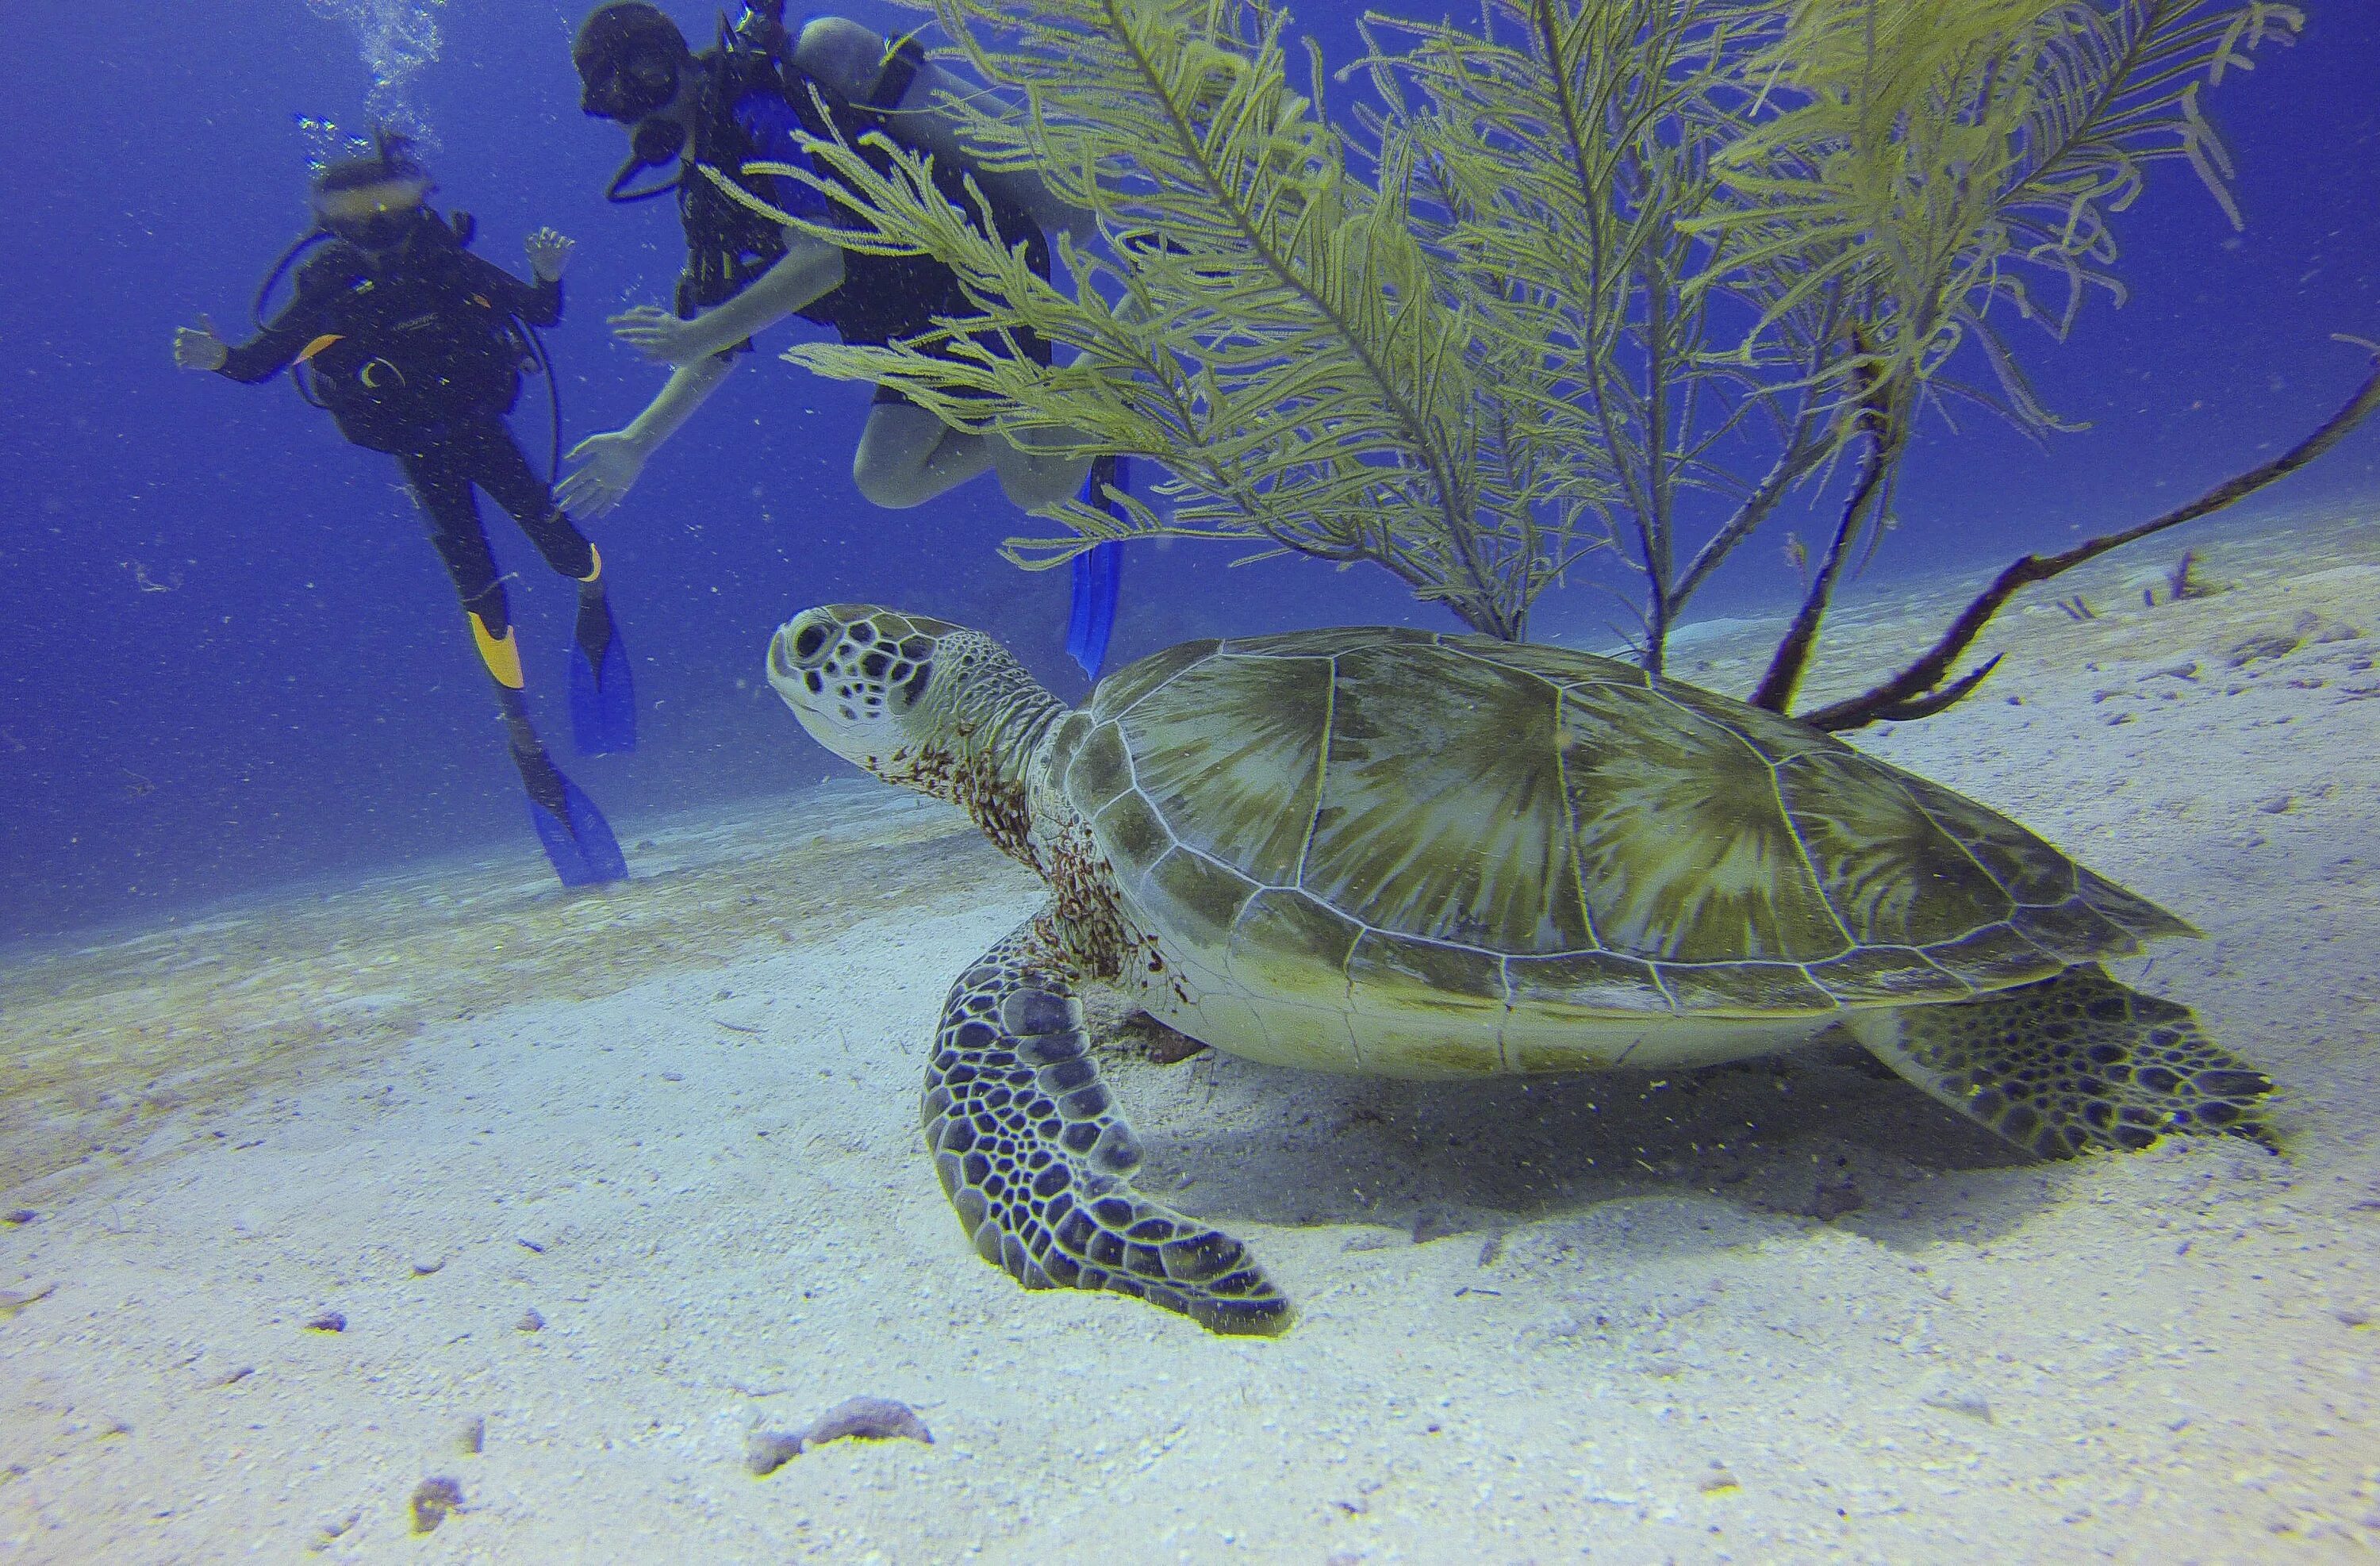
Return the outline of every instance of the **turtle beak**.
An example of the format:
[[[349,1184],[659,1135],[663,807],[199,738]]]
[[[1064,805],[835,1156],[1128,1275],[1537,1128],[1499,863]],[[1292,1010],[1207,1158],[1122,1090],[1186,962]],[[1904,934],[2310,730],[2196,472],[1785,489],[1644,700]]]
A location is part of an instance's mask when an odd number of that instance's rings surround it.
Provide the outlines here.
[[[814,719],[823,719],[831,705],[826,669],[843,637],[844,624],[831,607],[809,609],[781,626],[771,640],[767,661],[769,682],[807,727],[823,740]]]

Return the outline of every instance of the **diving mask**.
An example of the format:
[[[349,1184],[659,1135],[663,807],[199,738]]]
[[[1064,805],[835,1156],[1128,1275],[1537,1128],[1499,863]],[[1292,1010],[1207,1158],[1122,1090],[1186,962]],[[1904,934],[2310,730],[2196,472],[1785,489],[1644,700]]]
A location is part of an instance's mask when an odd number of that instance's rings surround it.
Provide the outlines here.
[[[679,51],[632,46],[590,63],[583,78],[582,109],[587,115],[631,125],[645,120],[669,105],[677,95],[680,78]]]
[[[582,110],[589,115],[614,120],[631,128],[632,154],[605,188],[606,199],[617,203],[660,195],[675,187],[675,180],[634,190],[626,188],[641,170],[676,161],[688,135],[683,123],[663,114],[680,96],[684,69],[690,62],[681,34],[657,12],[634,4],[604,7],[589,20],[573,53],[582,79]]]
[[[337,237],[368,250],[388,249],[401,242],[418,221],[431,183],[424,176],[401,176],[382,181],[317,193],[313,201],[321,225]]]

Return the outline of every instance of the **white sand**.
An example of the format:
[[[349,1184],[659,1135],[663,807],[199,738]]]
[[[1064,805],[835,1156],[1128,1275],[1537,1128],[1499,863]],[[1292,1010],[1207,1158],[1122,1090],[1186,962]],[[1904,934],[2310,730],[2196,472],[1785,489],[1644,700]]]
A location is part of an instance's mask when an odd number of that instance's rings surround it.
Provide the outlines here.
[[[852,787],[752,823],[682,823],[632,854],[649,878],[607,899],[550,895],[524,862],[468,866],[11,961],[0,973],[0,1207],[34,1214],[0,1231],[0,1560],[2350,1560],[2380,1548],[2380,1151],[2377,640],[2341,638],[2228,666],[2225,653],[2261,628],[2380,625],[2380,554],[2359,528],[2225,534],[2211,571],[2235,591],[2155,610],[2119,607],[2126,561],[2080,583],[2107,618],[2078,625],[2043,602],[2007,617],[2008,666],[1963,710],[1861,743],[2009,812],[2207,930],[2124,976],[2195,1006],[2221,1039],[2285,1084],[2286,1161],[2233,1140],[2051,1166],[2030,1163],[1844,1049],[1694,1074],[1425,1086],[1299,1076],[1212,1057],[1157,1066],[1128,1038],[1107,1060],[1111,1083],[1153,1151],[1145,1186],[1247,1239],[1304,1312],[1285,1339],[1233,1341],[1124,1297],[1023,1293],[963,1244],[916,1131],[921,1058],[949,979],[1035,905],[1036,887],[941,813]],[[742,1464],[747,1428],[793,1429],[860,1393],[915,1404],[937,1440],[829,1443],[758,1479]],[[1691,638],[1681,674],[1742,689],[1749,640]],[[1914,625],[1878,610],[1848,615],[1838,641],[1879,663]],[[407,1499],[430,1476],[454,1480],[465,1509],[417,1538]]]

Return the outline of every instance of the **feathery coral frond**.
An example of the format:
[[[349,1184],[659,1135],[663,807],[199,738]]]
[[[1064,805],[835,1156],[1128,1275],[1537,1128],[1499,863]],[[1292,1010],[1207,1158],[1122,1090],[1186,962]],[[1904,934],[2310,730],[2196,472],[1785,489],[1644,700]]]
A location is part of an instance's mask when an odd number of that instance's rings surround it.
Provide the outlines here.
[[[823,373],[891,384],[959,428],[1154,457],[1171,509],[1050,506],[1066,533],[1009,540],[1012,560],[1048,566],[1105,538],[1210,537],[1386,568],[1482,632],[1521,637],[1536,598],[1591,551],[1612,547],[1642,577],[1648,669],[1687,598],[1790,497],[1848,492],[1793,632],[1761,688],[1787,706],[1837,583],[1877,546],[1916,418],[1953,395],[1973,397],[2034,431],[2061,428],[2034,393],[2007,328],[2012,318],[2063,334],[2091,289],[2119,295],[2112,218],[2138,197],[2148,164],[2184,159],[2235,222],[2228,155],[2200,109],[2200,94],[2302,26],[2293,6],[2265,0],[1483,0],[1475,25],[1366,17],[1366,54],[1343,71],[1373,91],[1343,126],[1324,115],[1321,61],[1293,87],[1288,19],[1266,0],[908,0],[932,11],[951,42],[938,53],[982,85],[941,103],[980,169],[1033,172],[1097,229],[1058,238],[1063,282],[1038,277],[979,190],[953,205],[929,158],[880,135],[813,147],[816,168],[773,167],[839,202],[837,227],[778,218],[851,249],[928,254],[953,268],[974,312],[887,346],[806,345],[787,356]],[[1057,346],[1048,367],[1016,350],[1027,332]]]

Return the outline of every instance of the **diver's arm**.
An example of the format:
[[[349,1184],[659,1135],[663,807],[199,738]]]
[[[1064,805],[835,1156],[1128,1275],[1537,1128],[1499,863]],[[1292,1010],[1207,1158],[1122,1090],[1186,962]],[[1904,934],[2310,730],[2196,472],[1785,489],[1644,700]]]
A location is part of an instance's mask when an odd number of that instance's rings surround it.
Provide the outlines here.
[[[964,97],[969,90],[959,79],[922,58],[897,104],[877,106],[893,135],[911,149],[931,154],[939,164],[965,171],[990,197],[1025,211],[1047,234],[1068,233],[1082,239],[1097,233],[1091,213],[1062,201],[1030,170],[990,171],[978,165],[959,140],[953,121],[936,106],[938,96]],[[856,104],[876,105],[879,85],[896,46],[862,25],[839,16],[815,18],[803,27],[795,53],[795,65]]]
[[[473,289],[500,303],[504,311],[531,328],[549,328],[558,323],[565,305],[561,279],[576,243],[550,227],[540,227],[528,236],[525,246],[534,281],[525,282],[506,268],[468,250],[461,255]]]
[[[789,250],[742,291],[686,323],[691,329],[687,342],[705,356],[723,352],[795,314],[841,285],[844,275],[844,251],[832,244],[805,237],[792,237]]]
[[[650,358],[686,367],[735,347],[840,286],[844,279],[844,251],[820,240],[796,237],[785,255],[735,296],[689,320],[682,320],[654,306],[636,307],[610,321],[616,337]]]
[[[552,327],[560,321],[564,306],[563,285],[559,277],[538,279],[534,284],[525,285],[500,269],[492,269],[499,271],[510,285],[513,312],[521,322],[535,329]]]
[[[564,292],[561,278],[542,278],[520,291],[521,307],[517,316],[526,325],[541,328],[552,326],[560,321],[564,307]]]
[[[559,276],[549,278],[540,274],[534,283],[525,283],[509,270],[481,257],[467,252],[464,258],[473,289],[499,302],[503,310],[532,328],[548,328],[559,322],[563,307],[563,292]]]
[[[536,328],[552,327],[559,322],[565,306],[561,280],[576,243],[549,226],[541,226],[527,236],[524,246],[534,281],[524,283],[508,270],[476,256],[471,257],[492,288],[501,288],[509,311],[524,324]]]
[[[639,444],[647,455],[675,433],[692,416],[734,370],[735,358],[718,355],[676,369],[649,407],[621,432]]]
[[[227,353],[214,372],[246,384],[267,381],[295,362],[315,340],[327,334],[328,315],[324,301],[301,294],[248,343],[227,346]]]
[[[580,517],[602,515],[615,507],[632,488],[653,452],[685,424],[733,370],[734,358],[715,356],[678,367],[645,410],[622,430],[590,435],[571,450],[568,460],[583,464],[562,480],[555,490],[555,503]]]

